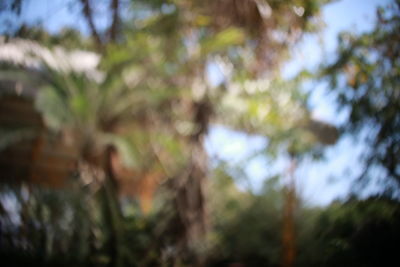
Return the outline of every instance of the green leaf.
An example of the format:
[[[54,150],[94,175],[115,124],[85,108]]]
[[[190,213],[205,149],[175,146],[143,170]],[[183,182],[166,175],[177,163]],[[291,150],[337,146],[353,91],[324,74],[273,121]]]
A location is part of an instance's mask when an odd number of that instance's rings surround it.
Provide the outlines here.
[[[201,50],[203,55],[206,55],[210,53],[219,52],[229,47],[229,46],[238,45],[242,44],[244,41],[244,33],[240,29],[232,27],[229,28],[220,32],[214,36],[206,39],[202,41],[201,46]]]

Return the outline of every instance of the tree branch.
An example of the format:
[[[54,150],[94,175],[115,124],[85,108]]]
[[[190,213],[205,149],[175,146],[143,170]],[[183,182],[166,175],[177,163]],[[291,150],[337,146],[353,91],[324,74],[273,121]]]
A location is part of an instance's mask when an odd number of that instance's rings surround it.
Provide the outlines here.
[[[93,18],[92,10],[90,4],[90,0],[80,0],[80,1],[82,5],[82,11],[85,18],[91,31],[91,34],[93,38],[96,43],[97,48],[100,50],[102,49],[103,45],[102,41],[95,26]]]
[[[109,32],[110,36],[110,41],[115,42],[117,37],[119,24],[120,20],[119,15],[119,0],[111,0],[110,7],[112,11],[112,21],[111,23]]]

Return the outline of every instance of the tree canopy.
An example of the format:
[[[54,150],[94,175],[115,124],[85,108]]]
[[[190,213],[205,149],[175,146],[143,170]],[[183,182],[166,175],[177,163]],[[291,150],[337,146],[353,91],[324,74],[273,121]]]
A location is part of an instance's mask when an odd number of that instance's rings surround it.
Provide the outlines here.
[[[286,266],[329,263],[335,266],[337,256],[347,264],[355,261],[350,255],[359,249],[364,251],[348,232],[342,236],[342,232],[357,228],[361,224],[346,215],[363,209],[361,217],[371,215],[359,204],[341,203],[339,212],[334,204],[325,211],[304,207],[296,191],[294,179],[296,162],[305,155],[319,153],[324,146],[335,144],[340,134],[331,124],[313,119],[308,106],[308,95],[301,88],[302,82],[311,76],[302,73],[291,79],[284,79],[281,74],[282,64],[290,58],[289,50],[299,42],[305,33],[316,33],[321,29],[320,10],[329,0],[227,0],[211,1],[168,0],[103,1],[77,0],[68,2],[86,24],[86,28],[65,28],[56,33],[49,32],[44,25],[21,24],[10,28],[0,40],[0,80],[2,103],[0,118],[2,135],[0,166],[11,180],[23,181],[18,185],[5,185],[0,196],[13,199],[17,209],[12,211],[1,203],[1,225],[5,224],[5,249],[0,252],[11,257],[22,250],[27,259],[51,265],[61,262],[72,265],[119,266],[200,266],[238,262],[254,266]],[[371,149],[366,162],[383,165],[391,176],[398,180],[398,102],[398,10],[380,9],[375,31],[360,36],[342,35],[337,59],[323,68],[322,75],[330,80],[342,105],[352,109],[347,129],[354,132],[366,126],[373,129]],[[239,191],[225,165],[219,162],[212,168],[204,146],[204,137],[215,124],[268,139],[264,152],[273,158],[282,150],[291,158],[291,169],[270,179],[260,194]],[[23,14],[26,1],[8,0],[0,7],[0,13],[10,16]],[[390,224],[396,208],[385,202],[378,202],[391,215],[373,214]],[[65,186],[56,190],[45,180],[45,175],[54,180],[66,179]],[[213,82],[208,75],[210,68],[219,69],[219,82]],[[68,179],[55,172],[57,168],[68,172]],[[276,180],[288,176],[291,180],[287,185]],[[13,223],[12,215],[20,219],[20,223]],[[325,220],[332,228],[324,230]],[[25,120],[23,114],[34,114]],[[366,238],[364,232],[355,238]],[[75,249],[78,255],[70,257]]]

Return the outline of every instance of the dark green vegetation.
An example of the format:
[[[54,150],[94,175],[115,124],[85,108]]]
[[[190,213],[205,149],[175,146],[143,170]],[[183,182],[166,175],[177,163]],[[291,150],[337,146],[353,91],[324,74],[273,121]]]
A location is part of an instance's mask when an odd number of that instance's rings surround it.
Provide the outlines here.
[[[312,119],[307,107],[308,97],[300,88],[307,75],[300,75],[288,81],[280,77],[281,65],[290,58],[288,51],[307,33],[316,33],[320,28],[320,9],[329,1],[317,0],[254,1],[250,0],[191,1],[185,0],[102,1],[97,7],[94,0],[67,1],[71,7],[86,24],[89,35],[82,34],[80,28],[61,30],[57,33],[49,33],[44,26],[18,24],[11,19],[0,44],[3,53],[0,59],[0,138],[0,178],[2,182],[0,196],[0,253],[5,265],[74,266],[302,266],[385,266],[394,259],[400,231],[399,204],[394,198],[397,188],[389,185],[390,181],[398,181],[399,75],[399,5],[379,10],[376,29],[364,35],[342,35],[337,59],[317,74],[329,79],[341,105],[351,109],[349,122],[344,129],[356,134],[361,129],[370,129],[369,149],[365,154],[365,173],[361,178],[364,182],[382,166],[386,171],[384,188],[393,193],[361,200],[355,197],[320,208],[307,207],[297,194],[294,179],[296,166],[305,157],[320,155],[325,146],[334,144],[339,137],[335,127]],[[287,172],[268,179],[260,193],[240,191],[234,181],[246,175],[224,162],[211,162],[204,148],[204,137],[214,124],[267,138],[267,144],[258,151],[272,162],[281,154],[288,158],[291,166]],[[23,16],[25,1],[7,0],[0,7],[0,15]],[[212,85],[206,76],[210,65],[221,69],[221,84]],[[20,58],[9,51],[18,51]]]
[[[29,263],[44,266],[105,266],[109,260],[108,256],[110,249],[107,244],[110,229],[101,211],[101,202],[87,198],[87,193],[78,189],[74,193],[33,188],[29,201],[24,200],[25,188],[19,189],[2,187],[2,196],[15,194],[18,205],[16,211],[2,210],[2,261],[7,266],[24,266]],[[295,218],[296,224],[296,266],[388,266],[397,259],[397,245],[400,241],[400,207],[397,201],[377,196],[362,200],[352,198],[343,202],[338,201],[325,208],[311,208],[303,206],[298,200]],[[281,191],[272,189],[276,187],[276,179],[266,184],[262,194],[254,195],[237,191],[232,178],[220,172],[213,178],[213,197],[211,201],[213,208],[211,213],[214,226],[208,237],[208,247],[204,247],[203,253],[207,254],[206,266],[227,266],[234,263],[240,263],[246,266],[281,266],[282,247],[281,243],[283,195]],[[122,242],[125,254],[123,265],[130,266],[146,266],[173,265],[173,261],[165,254],[168,238],[158,236],[157,232],[166,217],[158,215],[143,216],[134,204],[124,205],[125,215],[122,224],[125,236]],[[12,221],[15,216],[21,218],[21,227]]]
[[[390,266],[392,262],[396,262],[397,252],[397,245],[400,240],[400,207],[398,202],[382,197],[374,196],[364,200],[353,198],[343,201],[337,201],[324,208],[311,208],[303,205],[299,199],[296,203],[295,223],[296,227],[296,262],[293,266]],[[214,252],[215,261],[213,262],[215,266],[230,266],[226,263],[239,262],[247,266],[281,266],[281,259],[282,251],[281,239],[283,195],[281,191],[272,189],[277,188],[274,179],[265,184],[262,194],[256,196],[240,193],[232,194],[233,181],[228,177],[221,174],[216,187],[219,192],[227,190],[227,194],[221,194],[224,198],[218,200],[219,208],[225,212],[216,212],[216,231],[219,235],[219,242]]]

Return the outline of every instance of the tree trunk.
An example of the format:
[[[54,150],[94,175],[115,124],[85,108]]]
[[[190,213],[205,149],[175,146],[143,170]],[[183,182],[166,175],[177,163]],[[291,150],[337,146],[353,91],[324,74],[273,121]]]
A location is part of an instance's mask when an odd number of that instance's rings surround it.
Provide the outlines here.
[[[109,232],[109,237],[107,247],[109,250],[110,260],[107,266],[114,267],[122,266],[122,255],[121,251],[123,240],[124,229],[123,222],[123,218],[118,198],[118,192],[111,166],[111,157],[112,149],[111,147],[107,147],[102,155],[93,157],[87,156],[86,161],[81,163],[80,170],[81,175],[88,175],[92,177],[92,183],[96,183],[100,187],[98,194],[103,213],[103,218]]]
[[[176,189],[177,189],[176,205],[179,216],[185,227],[185,236],[187,244],[189,247],[193,245],[197,242],[204,236],[206,229],[206,217],[204,189],[204,185],[206,177],[206,154],[201,144],[196,144],[196,147],[193,148],[191,161],[186,172],[180,178],[179,184]]]
[[[288,176],[289,180],[284,192],[283,224],[283,241],[282,239],[283,247],[283,258],[282,267],[290,267],[294,266],[296,249],[295,244],[295,227],[294,216],[296,201],[296,195],[295,178],[294,174],[296,167],[296,163],[295,159],[291,159],[291,165],[288,172]]]
[[[178,224],[181,225],[180,234],[181,238],[180,245],[183,250],[183,254],[189,257],[194,266],[204,266],[204,260],[196,250],[204,238],[207,231],[207,216],[205,194],[205,185],[207,181],[208,162],[207,158],[207,154],[204,148],[203,142],[204,136],[207,132],[209,121],[211,114],[211,107],[207,99],[197,103],[192,103],[193,107],[193,120],[197,126],[197,131],[190,136],[188,141],[191,152],[189,161],[187,167],[173,182],[173,188],[176,197],[174,203],[177,214]]]

